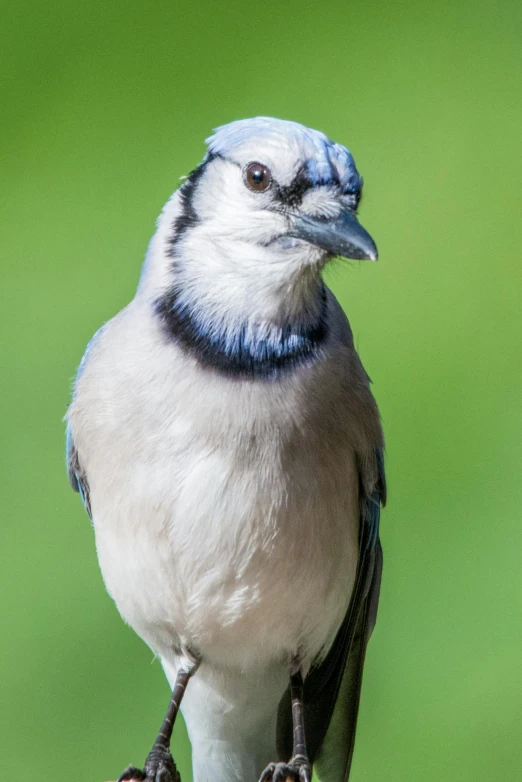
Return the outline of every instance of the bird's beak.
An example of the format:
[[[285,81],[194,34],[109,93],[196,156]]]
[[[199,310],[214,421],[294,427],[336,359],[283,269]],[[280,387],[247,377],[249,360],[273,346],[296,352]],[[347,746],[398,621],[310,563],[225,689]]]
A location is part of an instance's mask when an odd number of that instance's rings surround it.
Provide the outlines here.
[[[304,240],[320,247],[335,255],[351,259],[376,261],[378,257],[377,248],[371,236],[360,224],[352,212],[348,211],[343,211],[335,218],[328,220],[305,215],[292,216],[292,226],[289,232],[290,236]]]

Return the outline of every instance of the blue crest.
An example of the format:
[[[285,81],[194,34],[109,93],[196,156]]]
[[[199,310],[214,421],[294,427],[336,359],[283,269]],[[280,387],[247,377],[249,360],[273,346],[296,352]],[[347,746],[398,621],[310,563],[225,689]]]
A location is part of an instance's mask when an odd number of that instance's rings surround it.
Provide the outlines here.
[[[206,140],[209,153],[225,156],[234,149],[248,142],[263,141],[290,145],[294,150],[299,149],[311,181],[314,185],[325,184],[338,184],[344,191],[355,192],[361,189],[362,183],[351,154],[345,147],[332,141],[322,132],[308,128],[295,122],[266,117],[257,117],[235,121],[216,129],[213,135]]]

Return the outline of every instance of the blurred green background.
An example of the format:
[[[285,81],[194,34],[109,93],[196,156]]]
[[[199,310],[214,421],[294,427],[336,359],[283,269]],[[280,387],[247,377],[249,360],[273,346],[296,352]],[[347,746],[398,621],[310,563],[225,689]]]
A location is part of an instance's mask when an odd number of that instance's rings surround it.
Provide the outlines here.
[[[521,780],[522,774],[522,570],[520,233],[521,12],[520,0],[286,3],[217,3],[23,1],[2,5],[0,22],[1,322],[1,505],[1,765],[4,778],[96,782],[115,778],[126,762],[143,762],[168,701],[167,683],[148,649],[120,619],[103,586],[96,561],[90,524],[64,475],[62,422],[72,377],[90,335],[132,298],[144,252],[163,202],[204,153],[203,140],[214,126],[239,118],[264,114],[301,121],[349,146],[367,183],[361,219],[379,243],[379,264],[337,264],[328,277],[347,312],[382,411],[386,431],[390,501],[382,522],[385,570],[379,621],[369,649],[352,781]],[[190,782],[189,750],[181,725],[174,742],[184,782]]]

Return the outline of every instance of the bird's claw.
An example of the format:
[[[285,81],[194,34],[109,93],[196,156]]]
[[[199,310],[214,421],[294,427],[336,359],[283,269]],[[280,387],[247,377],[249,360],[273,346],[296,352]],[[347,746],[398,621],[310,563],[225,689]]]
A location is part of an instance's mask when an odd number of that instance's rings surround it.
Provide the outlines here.
[[[146,776],[144,772],[134,766],[131,765],[126,768],[118,778],[117,782],[140,782],[146,779]]]
[[[292,757],[288,763],[279,762],[277,763],[270,763],[261,775],[259,782],[311,782],[312,776],[312,770],[308,758],[300,755]]]
[[[160,782],[181,782],[180,776],[173,759],[168,748],[161,745],[154,745],[146,760],[143,771],[133,766],[129,766],[118,778],[117,782]]]

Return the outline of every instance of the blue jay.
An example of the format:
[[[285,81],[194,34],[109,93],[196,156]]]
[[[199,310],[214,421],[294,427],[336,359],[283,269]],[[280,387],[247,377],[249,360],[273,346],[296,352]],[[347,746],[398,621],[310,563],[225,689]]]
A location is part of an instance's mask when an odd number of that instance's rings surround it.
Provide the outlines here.
[[[313,765],[324,782],[346,782],[350,769],[366,645],[375,622],[382,562],[378,531],[380,508],[386,501],[380,417],[342,309],[321,278],[322,268],[334,257],[377,260],[376,244],[355,218],[363,184],[350,152],[321,133],[293,122],[261,117],[233,122],[214,132],[202,163],[190,173],[163,209],[148,250],[135,299],[95,334],[81,362],[67,419],[67,457],[70,480],[93,521],[98,557],[105,584],[121,615],[160,658],[173,693],[168,711],[143,771],[131,765],[118,779],[163,782],[180,780],[169,747],[175,716],[181,707],[192,745],[194,782],[310,781]]]

